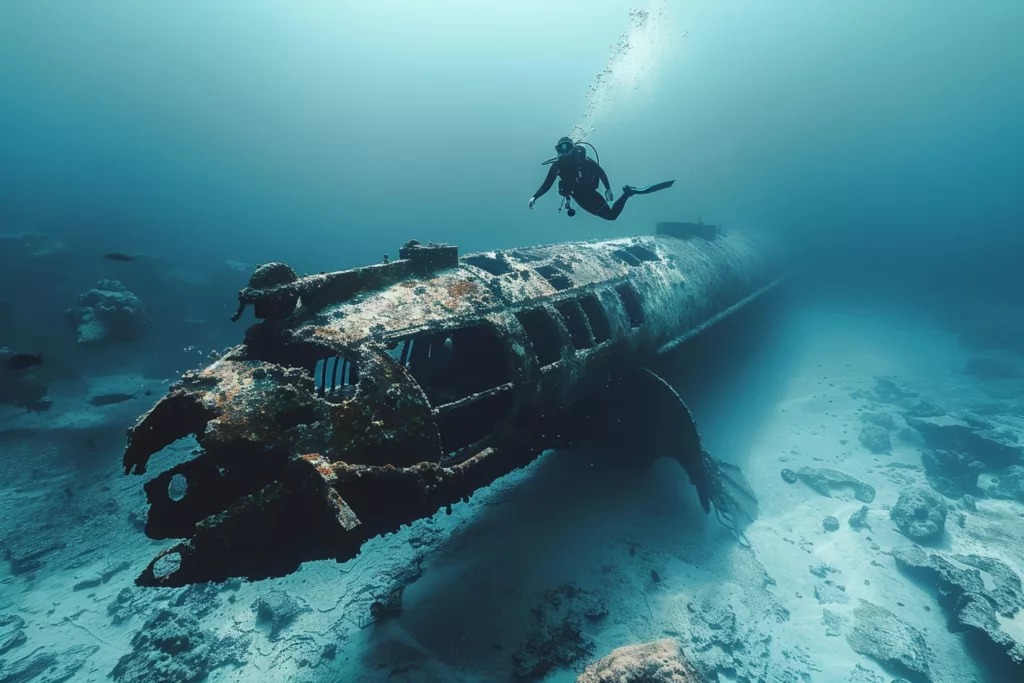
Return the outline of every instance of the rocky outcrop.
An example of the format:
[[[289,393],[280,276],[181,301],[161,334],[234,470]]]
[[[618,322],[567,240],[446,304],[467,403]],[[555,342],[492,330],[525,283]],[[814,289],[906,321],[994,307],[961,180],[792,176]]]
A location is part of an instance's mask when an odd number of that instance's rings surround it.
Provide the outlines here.
[[[875,497],[875,489],[853,476],[841,471],[825,468],[802,467],[796,472],[798,479],[823,496],[832,497],[833,490],[847,488],[852,490],[855,498],[865,503],[872,503]]]
[[[862,599],[854,612],[855,625],[846,635],[847,641],[853,650],[876,661],[892,674],[920,682],[931,682],[929,659],[930,653],[925,640],[920,632],[904,620],[888,610]]]
[[[906,489],[901,492],[896,504],[890,512],[890,516],[902,533],[913,540],[923,543],[931,543],[939,540],[943,535],[945,522],[948,512],[944,499],[931,489],[919,486]]]
[[[933,489],[950,498],[959,498],[966,494],[974,494],[978,492],[978,477],[985,469],[985,465],[968,454],[945,450],[934,450],[923,453],[921,457],[925,472]]]
[[[148,326],[148,318],[140,300],[119,281],[109,280],[101,280],[96,287],[80,295],[76,306],[67,310],[66,314],[69,326],[76,331],[78,344],[95,344],[107,342],[129,341],[142,337]]]
[[[0,254],[5,265],[8,261],[13,263],[40,260],[65,254],[66,250],[62,242],[54,237],[43,233],[27,232],[18,234],[0,233]]]
[[[1024,595],[1020,578],[1013,569],[997,559],[972,555],[956,555],[951,559],[970,568],[965,569],[955,565],[939,553],[930,553],[917,546],[894,549],[893,558],[901,571],[934,591],[939,604],[946,612],[954,628],[979,640],[1006,657],[1006,665],[1024,668],[1024,644],[1017,642],[1000,627],[999,616],[1008,619],[1014,618],[1024,606]],[[987,588],[981,571],[986,573],[993,585],[992,589]]]
[[[272,641],[276,641],[282,631],[298,618],[301,614],[310,611],[306,605],[282,590],[272,590],[259,598],[252,606],[257,614],[257,622],[268,625],[270,630],[268,638]]]
[[[607,656],[588,666],[577,679],[577,683],[703,683],[707,680],[692,666],[686,660],[676,641],[670,638],[650,643],[621,647],[613,651]]]
[[[887,430],[881,426],[874,424],[869,424],[862,427],[859,437],[859,442],[869,451],[876,454],[890,454],[892,449],[892,444]]]
[[[1024,503],[1024,467],[1015,465],[1008,468],[993,479],[985,489],[985,493],[992,498],[1015,500]]]
[[[1022,449],[1011,440],[980,423],[973,425],[947,416],[931,418],[918,418],[907,416],[906,421],[908,425],[919,432],[930,448],[968,454],[973,458],[983,463],[986,467],[998,469],[1021,463]]]
[[[47,395],[48,391],[46,386],[40,379],[30,372],[11,371],[3,366],[3,362],[15,353],[8,348],[0,347],[0,403],[11,403],[31,411],[45,411],[51,407],[52,402]]]

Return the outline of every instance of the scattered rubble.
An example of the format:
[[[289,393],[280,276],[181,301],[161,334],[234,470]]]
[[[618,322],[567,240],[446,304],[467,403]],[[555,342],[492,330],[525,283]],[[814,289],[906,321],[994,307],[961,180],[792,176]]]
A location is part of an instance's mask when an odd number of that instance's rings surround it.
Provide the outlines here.
[[[839,573],[839,570],[825,563],[821,563],[821,564],[810,567],[810,573],[819,578],[825,579],[829,575],[833,573]]]
[[[859,530],[865,528],[870,531],[872,530],[871,526],[867,523],[867,519],[870,509],[865,505],[858,510],[852,513],[848,521],[849,525],[856,530]]]
[[[607,612],[607,607],[574,584],[569,583],[546,592],[542,602],[532,610],[537,622],[536,627],[526,641],[517,648],[513,654],[516,676],[523,678],[541,677],[554,667],[571,667],[592,654],[595,643],[584,633],[584,625],[588,622],[600,621]]]
[[[8,663],[4,660],[0,660],[0,680],[4,683],[61,683],[74,679],[75,675],[100,648],[93,645],[78,645],[62,650],[40,650],[19,660]],[[151,678],[139,680],[155,680]]]
[[[692,666],[686,660],[677,642],[670,638],[650,643],[621,647],[614,650],[607,656],[588,666],[577,679],[577,683],[703,683],[707,680]]]
[[[3,544],[5,559],[9,560],[11,573],[16,576],[30,573],[36,571],[42,567],[47,556],[56,551],[66,547],[66,542],[56,525],[48,523],[42,523],[26,528],[20,528],[6,538]]]
[[[779,606],[770,607],[764,615],[749,614],[742,620],[737,617],[737,611],[745,608],[741,599],[717,588],[703,592],[700,597],[688,603],[689,625],[683,641],[689,643],[687,652],[688,660],[710,680],[718,680],[719,674],[736,681],[750,681],[769,680],[799,681],[800,672],[807,673],[807,663],[797,652],[784,653],[782,658],[772,657],[772,640],[771,629],[765,628],[763,624],[780,622],[788,619],[788,613]]]
[[[252,607],[256,610],[258,622],[270,625],[269,639],[273,642],[277,640],[281,632],[293,622],[302,614],[311,610],[304,602],[293,597],[285,591],[275,589],[262,596],[255,601]]]
[[[920,681],[931,682],[929,661],[930,653],[926,641],[920,632],[905,621],[888,610],[862,599],[854,612],[855,623],[853,629],[846,634],[847,641],[852,649],[858,653],[873,659],[895,675],[903,676]]]
[[[24,631],[25,623],[24,619],[17,615],[11,614],[2,614],[0,617],[0,655],[4,655],[8,652],[24,644],[28,640]]]
[[[109,280],[102,280],[97,283],[96,287],[80,295],[76,306],[67,310],[66,315],[69,327],[76,331],[77,342],[84,345],[106,342],[129,341],[139,338],[145,333],[149,321],[140,300],[119,281]]]
[[[974,459],[982,462],[986,467],[998,469],[1020,463],[1022,452],[1020,447],[1004,436],[989,429],[973,427],[969,423],[946,416],[933,418],[906,418],[907,424],[918,431],[931,449],[971,454]]]
[[[871,452],[877,454],[890,454],[892,449],[891,440],[888,431],[884,428],[875,424],[869,424],[862,428],[859,435],[859,443]]]
[[[113,625],[119,625],[136,616],[145,612],[149,604],[149,596],[139,589],[134,587],[123,587],[117,595],[107,606],[107,613],[112,619]]]
[[[920,401],[914,404],[903,413],[904,417],[928,418],[929,417],[940,417],[945,415],[946,411],[938,405],[925,401]]]
[[[850,598],[845,591],[845,587],[837,584],[830,580],[826,580],[822,583],[815,584],[814,594],[819,604],[845,604],[849,602]]]
[[[935,542],[942,537],[947,514],[947,507],[943,498],[929,488],[918,486],[904,489],[890,512],[890,516],[902,533],[913,540],[923,543]]]
[[[907,391],[901,388],[894,381],[884,378],[877,378],[873,392],[875,399],[883,403],[895,404],[899,404],[911,399],[919,397],[917,392]]]
[[[797,472],[797,476],[801,481],[820,494],[827,497],[832,497],[832,489],[851,488],[856,499],[867,504],[873,502],[875,497],[875,489],[853,476],[841,471],[825,468],[805,467],[800,468]]]
[[[827,609],[823,609],[823,614],[822,623],[826,628],[825,632],[827,637],[837,637],[841,636],[848,621],[846,618],[837,613]]]
[[[192,683],[204,680],[213,669],[230,664],[241,665],[249,643],[248,638],[238,637],[218,638],[200,626],[199,620],[191,615],[161,608],[131,639],[131,652],[121,657],[110,676],[119,683],[149,683],[156,680],[165,683]]]

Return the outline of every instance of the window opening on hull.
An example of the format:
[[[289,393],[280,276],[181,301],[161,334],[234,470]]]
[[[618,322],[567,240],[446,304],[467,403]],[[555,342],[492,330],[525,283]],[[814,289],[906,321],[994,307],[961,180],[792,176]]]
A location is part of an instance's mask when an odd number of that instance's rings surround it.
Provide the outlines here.
[[[535,268],[536,272],[544,278],[552,287],[558,291],[562,291],[570,288],[572,284],[569,278],[566,274],[555,267],[550,265],[543,265]]]
[[[608,340],[611,336],[611,331],[609,322],[603,306],[598,298],[596,294],[591,293],[583,296],[578,299],[580,305],[589,322],[595,344],[600,344]]]
[[[478,325],[461,329],[425,332],[399,341],[391,352],[407,369],[424,391],[431,405],[435,407],[455,402],[472,395],[511,382],[511,370],[504,346],[491,325]]]
[[[352,362],[343,356],[338,355],[321,359],[316,364],[313,374],[317,393],[334,398],[347,399],[354,395],[359,379],[358,367]]]
[[[509,414],[512,408],[514,396],[511,385],[494,390],[479,398],[447,409],[439,409],[437,419],[444,454],[450,454],[464,447],[480,441],[493,432]]]
[[[624,247],[623,251],[627,252],[639,261],[661,261],[660,257],[655,252],[648,248],[640,245],[633,245]]]
[[[512,268],[509,264],[506,256],[500,253],[493,256],[488,254],[482,254],[463,257],[463,262],[481,269],[490,274],[498,276],[512,272]]]
[[[612,255],[630,266],[635,267],[640,265],[640,261],[630,253],[622,249],[612,251]]]
[[[631,327],[638,327],[642,325],[645,320],[643,308],[638,294],[634,287],[628,284],[623,284],[616,287],[615,289],[624,306],[630,322]]]
[[[542,367],[552,364],[560,359],[562,342],[557,324],[548,311],[542,308],[519,311],[516,315],[532,345],[539,364]]]
[[[556,308],[561,315],[569,332],[572,343],[575,349],[580,350],[592,347],[593,343],[586,317],[579,303],[575,300],[569,300],[557,304]]]

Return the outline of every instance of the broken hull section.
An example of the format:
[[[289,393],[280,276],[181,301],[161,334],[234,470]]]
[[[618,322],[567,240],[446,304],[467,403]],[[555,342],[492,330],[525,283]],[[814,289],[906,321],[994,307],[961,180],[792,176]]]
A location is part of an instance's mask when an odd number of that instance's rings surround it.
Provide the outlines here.
[[[205,370],[186,374],[130,431],[124,461],[126,472],[144,473],[150,456],[181,437],[195,435],[201,447],[195,458],[158,475],[145,485],[150,508],[146,531],[153,539],[183,539],[156,558],[137,580],[142,585],[180,585],[239,576],[258,579],[290,573],[306,560],[354,558],[366,540],[432,514],[535,459],[543,450],[568,443],[568,432],[588,403],[677,349],[684,341],[772,289],[783,276],[776,254],[748,236],[681,224],[660,224],[657,235],[536,247],[458,257],[454,247],[405,245],[399,261],[300,279],[284,264],[261,265],[240,297],[240,310],[249,303],[263,321],[247,329],[245,341]],[[184,478],[186,494],[172,498],[168,492],[175,478]]]

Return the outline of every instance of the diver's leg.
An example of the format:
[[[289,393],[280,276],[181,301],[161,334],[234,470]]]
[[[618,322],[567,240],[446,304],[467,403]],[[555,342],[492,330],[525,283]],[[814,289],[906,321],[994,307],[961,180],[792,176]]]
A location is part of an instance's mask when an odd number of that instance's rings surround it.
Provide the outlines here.
[[[625,202],[626,197],[621,195],[614,206],[609,206],[603,197],[595,190],[577,190],[572,196],[580,207],[592,214],[606,220],[615,220],[621,212]]]

